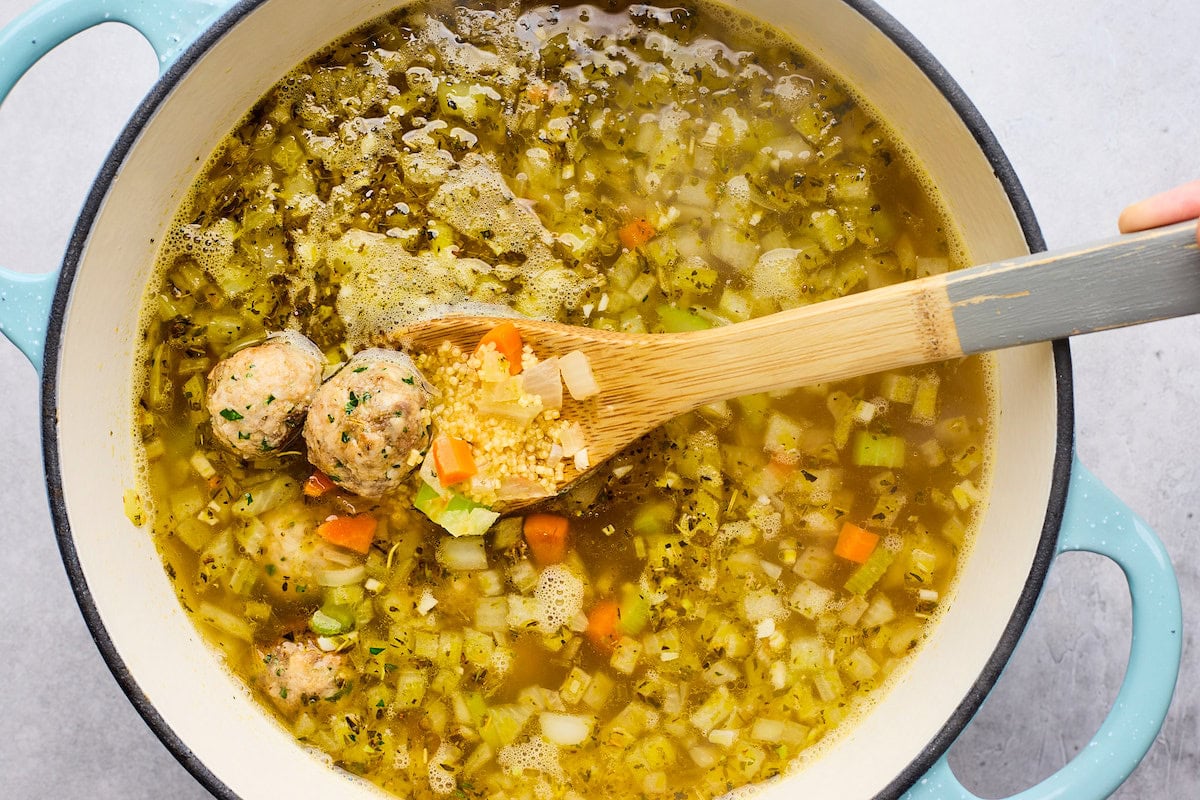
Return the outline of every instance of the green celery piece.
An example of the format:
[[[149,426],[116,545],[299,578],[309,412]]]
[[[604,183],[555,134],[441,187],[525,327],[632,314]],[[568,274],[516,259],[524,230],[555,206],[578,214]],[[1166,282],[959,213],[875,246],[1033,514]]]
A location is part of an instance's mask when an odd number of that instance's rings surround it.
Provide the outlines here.
[[[353,616],[346,617],[337,606],[316,610],[310,619],[309,624],[310,629],[318,635],[327,636],[337,635],[348,631],[353,623]]]
[[[672,531],[675,515],[675,505],[670,501],[659,501],[641,507],[635,515],[631,525],[633,532],[642,535]]]
[[[864,594],[872,588],[886,572],[895,557],[894,553],[882,547],[877,547],[870,557],[859,567],[854,571],[844,585],[846,590],[859,595]]]
[[[631,583],[626,583],[622,588],[620,602],[618,606],[618,615],[621,632],[631,636],[635,636],[641,633],[650,620],[650,605],[637,586]]]
[[[662,305],[657,308],[660,322],[665,332],[672,333],[705,330],[713,327],[709,321],[691,312],[669,305]]]
[[[455,492],[449,492],[443,496],[427,484],[422,484],[414,501],[414,507],[455,537],[483,535],[499,517],[499,513],[492,511],[487,507]]]
[[[904,467],[906,442],[903,437],[857,431],[854,438],[852,455],[853,463],[859,466],[897,468]]]

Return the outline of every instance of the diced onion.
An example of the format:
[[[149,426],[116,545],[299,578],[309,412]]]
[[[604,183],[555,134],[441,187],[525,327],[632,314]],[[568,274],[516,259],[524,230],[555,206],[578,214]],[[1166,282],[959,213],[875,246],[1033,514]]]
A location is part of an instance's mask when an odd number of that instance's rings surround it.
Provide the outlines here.
[[[593,725],[593,720],[590,716],[582,715],[574,715],[550,712],[543,712],[539,716],[542,733],[550,741],[557,745],[564,746],[575,746],[581,744],[590,737]]]
[[[586,442],[582,428],[578,422],[573,422],[563,430],[560,436],[560,441],[562,449],[562,455],[567,458],[572,458],[582,449],[586,446]]]
[[[437,552],[437,561],[452,571],[484,570],[488,568],[487,556],[482,536],[466,536],[455,538],[443,538]]]
[[[559,368],[568,391],[575,400],[583,400],[596,395],[601,391],[596,381],[588,357],[581,351],[573,351],[559,359]]]
[[[563,386],[557,358],[549,358],[524,371],[521,377],[523,391],[527,394],[539,396],[542,400],[544,409],[558,410],[562,408],[563,392]]]
[[[487,415],[497,416],[509,419],[523,425],[528,425],[543,411],[543,407],[534,401],[526,405],[516,401],[499,402],[495,401],[485,401],[480,403],[478,407],[480,412]]]
[[[366,575],[366,568],[362,564],[343,568],[324,570],[318,573],[317,578],[319,585],[326,587],[337,587],[355,584],[363,581]]]
[[[249,624],[237,616],[209,602],[202,602],[198,610],[200,618],[217,628],[237,638],[247,641],[253,641],[253,630]]]
[[[438,601],[427,588],[423,593],[417,604],[416,609],[422,616],[426,615],[437,605]]]
[[[730,729],[713,729],[708,736],[708,740],[713,743],[724,747],[728,747],[733,744],[737,737],[737,731]]]
[[[581,472],[588,469],[590,466],[590,462],[587,448],[585,447],[576,452],[574,458],[574,464],[576,469]]]

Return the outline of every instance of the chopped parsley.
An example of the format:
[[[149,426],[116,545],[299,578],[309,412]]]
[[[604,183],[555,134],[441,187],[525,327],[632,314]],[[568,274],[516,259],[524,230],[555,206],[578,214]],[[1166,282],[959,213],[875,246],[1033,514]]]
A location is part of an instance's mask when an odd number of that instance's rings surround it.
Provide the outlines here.
[[[348,443],[350,440],[350,434],[346,431],[342,431],[341,436],[341,441],[344,443]]]
[[[348,415],[352,413],[354,409],[358,407],[360,399],[354,391],[350,391],[348,395],[349,399],[345,407],[345,413]]]
[[[410,377],[403,378],[402,381],[410,386],[415,384],[415,378],[412,376],[408,376]]]
[[[229,421],[238,421],[244,419],[243,415],[231,408],[227,408],[220,411],[220,416]]]
[[[366,366],[362,366],[358,368],[356,368],[352,371],[357,374],[357,373],[361,373],[367,370],[369,368]]]

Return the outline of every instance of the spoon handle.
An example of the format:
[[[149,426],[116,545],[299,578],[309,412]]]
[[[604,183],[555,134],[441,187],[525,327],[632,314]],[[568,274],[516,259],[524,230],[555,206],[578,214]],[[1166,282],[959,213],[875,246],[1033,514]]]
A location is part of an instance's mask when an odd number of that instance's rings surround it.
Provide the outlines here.
[[[707,331],[676,335],[635,372],[654,376],[655,386],[642,390],[655,395],[663,418],[719,399],[851,377],[992,350],[1200,312],[1200,252],[1195,239],[1195,221],[1119,237],[1085,247],[1021,257],[895,285]]]
[[[1002,261],[945,275],[945,282],[962,353],[975,353],[1186,315],[1200,312],[1200,253],[1195,234],[1197,222],[1193,221],[1123,236],[1082,247]]]

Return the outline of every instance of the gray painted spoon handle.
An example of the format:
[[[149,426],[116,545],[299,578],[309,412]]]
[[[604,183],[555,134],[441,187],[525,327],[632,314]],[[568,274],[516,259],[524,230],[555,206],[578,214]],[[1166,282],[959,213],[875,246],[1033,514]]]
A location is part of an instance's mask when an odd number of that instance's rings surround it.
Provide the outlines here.
[[[1196,239],[1196,221],[1123,236],[1077,248],[1025,256],[946,274],[945,286],[962,353],[969,354],[1191,314],[1200,313],[1200,251]]]

